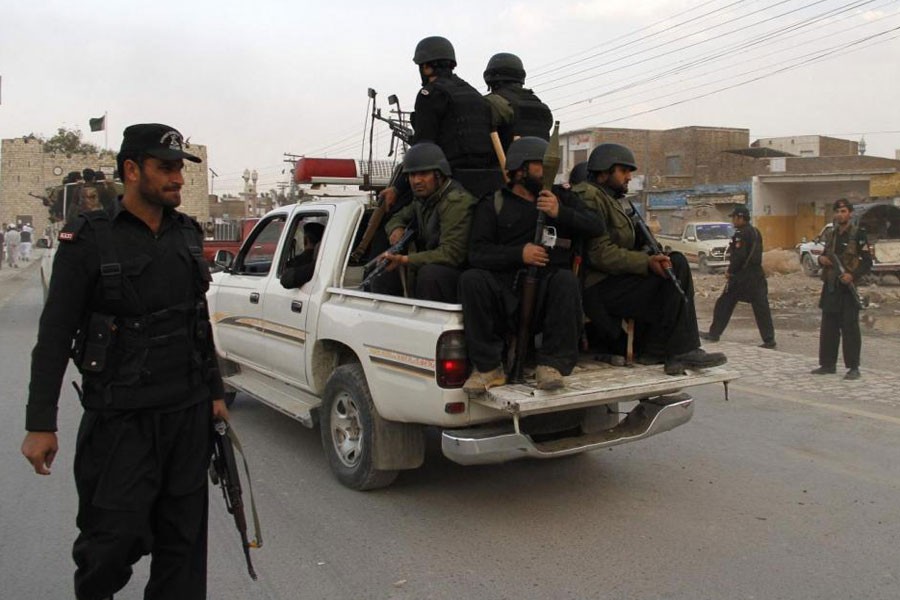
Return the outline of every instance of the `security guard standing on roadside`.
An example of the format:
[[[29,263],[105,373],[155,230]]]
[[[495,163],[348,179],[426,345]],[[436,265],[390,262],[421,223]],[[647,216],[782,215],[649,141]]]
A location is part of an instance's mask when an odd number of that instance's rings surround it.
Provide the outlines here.
[[[200,162],[199,158],[185,151],[181,133],[161,123],[128,126],[117,159],[125,190],[111,211],[98,210],[81,214],[63,229],[33,354],[23,453],[38,474],[48,475],[57,450],[57,398],[70,354],[82,374],[81,398],[84,410],[75,448],[74,470],[79,499],[77,522],[79,533],[73,549],[76,597],[80,600],[107,599],[127,584],[134,563],[147,553],[152,556],[144,599],[206,599],[207,485],[212,417],[227,418],[222,381],[218,372],[205,297],[211,275],[202,254],[202,230],[197,222],[175,209],[181,204],[184,160]]]
[[[391,271],[402,265],[409,266],[414,279],[412,296],[419,299],[457,303],[457,283],[467,255],[473,208],[477,199],[451,177],[450,167],[440,147],[430,142],[423,142],[410,147],[403,160],[403,172],[408,178],[415,200],[396,213],[384,227],[392,245],[399,241],[408,227],[415,229],[415,251],[408,254],[384,254],[390,265],[386,268]]]
[[[498,53],[491,57],[483,74],[484,80],[491,92],[485,96],[491,107],[493,130],[497,132],[503,151],[507,150],[514,139],[527,136],[537,137],[549,141],[553,120],[551,110],[530,89],[524,88],[526,73],[521,59],[513,53]]]
[[[762,341],[761,348],[772,349],[776,347],[774,328],[768,298],[767,281],[762,266],[763,241],[762,236],[758,229],[751,225],[749,208],[740,204],[730,213],[735,230],[729,248],[729,265],[726,272],[727,282],[722,294],[716,301],[712,323],[708,332],[701,333],[702,338],[713,342],[718,341],[729,321],[736,305],[740,301],[751,303],[754,316]]]
[[[848,370],[843,379],[855,380],[860,378],[861,333],[859,325],[859,312],[862,305],[854,284],[871,270],[872,260],[866,232],[852,221],[853,206],[847,199],[839,199],[833,203],[834,225],[823,237],[824,250],[817,260],[823,268],[821,274],[823,282],[819,305],[822,311],[819,351],[819,367],[811,372],[816,375],[836,373],[838,346],[842,344],[844,364]]]

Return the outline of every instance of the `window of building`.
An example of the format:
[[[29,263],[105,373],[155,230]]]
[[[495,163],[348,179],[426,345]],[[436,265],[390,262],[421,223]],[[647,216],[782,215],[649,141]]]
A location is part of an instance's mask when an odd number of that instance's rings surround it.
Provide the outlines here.
[[[667,155],[666,160],[666,175],[680,175],[682,172],[682,166],[681,155]]]

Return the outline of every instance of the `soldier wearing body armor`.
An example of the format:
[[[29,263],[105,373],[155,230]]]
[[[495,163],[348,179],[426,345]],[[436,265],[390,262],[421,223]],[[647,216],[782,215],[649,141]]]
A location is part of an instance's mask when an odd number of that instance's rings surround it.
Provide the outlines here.
[[[552,190],[542,190],[543,158],[548,142],[536,137],[523,137],[511,144],[506,165],[510,182],[508,186],[480,200],[475,210],[469,249],[469,269],[460,277],[460,297],[466,324],[465,331],[467,352],[474,368],[463,389],[469,393],[479,393],[506,382],[503,355],[507,335],[516,333],[522,286],[529,266],[538,267],[539,285],[532,330],[542,333],[542,341],[535,355],[537,387],[541,389],[556,389],[563,386],[562,376],[570,374],[577,361],[582,320],[578,281],[572,270],[575,250],[581,246],[580,239],[600,235],[604,228],[598,217],[587,212],[578,197],[565,186],[554,186]],[[539,212],[545,215],[543,244],[534,244]],[[516,347],[527,348],[527,341],[519,340]]]
[[[583,298],[585,311],[595,338],[602,343],[616,347],[621,330],[619,324],[622,318],[634,319],[639,332],[636,350],[641,354],[640,361],[649,364],[665,363],[667,374],[681,374],[685,368],[702,368],[725,364],[726,358],[722,353],[706,353],[701,349],[693,298],[694,289],[689,265],[681,253],[650,255],[639,236],[630,211],[622,202],[633,172],[638,168],[633,154],[627,147],[616,144],[601,144],[589,155],[587,180],[573,187],[588,208],[600,217],[605,224],[605,234],[591,239],[588,245]],[[689,301],[685,302],[672,281],[667,278],[666,268],[672,268]]]
[[[761,347],[771,349],[776,347],[774,328],[768,298],[767,281],[762,266],[763,241],[762,236],[758,229],[751,225],[749,208],[742,205],[735,208],[731,215],[735,230],[728,249],[729,263],[726,273],[727,282],[721,296],[717,299],[714,310],[713,321],[708,332],[700,333],[703,339],[717,342],[727,326],[737,303],[741,301],[750,303],[762,341]]]
[[[819,305],[822,311],[819,350],[819,368],[812,370],[813,374],[832,374],[836,372],[839,345],[842,345],[844,365],[848,370],[844,378],[850,380],[860,379],[861,334],[859,324],[860,300],[854,284],[870,271],[872,260],[866,232],[852,221],[853,205],[845,199],[839,199],[833,203],[834,225],[824,236],[824,250],[817,260],[823,268],[821,274],[823,282]]]
[[[414,131],[413,144],[428,141],[437,144],[443,152],[457,181],[478,198],[502,186],[502,177],[498,167],[498,160],[491,143],[491,111],[487,102],[476,89],[452,72],[457,65],[454,47],[445,37],[433,36],[422,39],[417,45],[412,59],[418,68],[423,86],[417,96],[411,120]],[[402,180],[396,188],[389,188],[381,193],[389,207],[408,190],[407,183]]]
[[[147,553],[153,557],[144,599],[205,599],[206,591],[207,485],[212,417],[227,418],[222,380],[218,371],[205,297],[211,277],[202,253],[202,231],[197,222],[175,209],[181,204],[184,160],[201,161],[184,150],[181,134],[166,125],[144,124],[126,128],[117,164],[124,181],[124,194],[111,211],[97,210],[80,214],[61,231],[52,277],[33,353],[23,452],[37,473],[47,475],[57,451],[57,406],[62,381],[70,356],[83,374],[79,393],[84,409],[75,450],[74,471],[79,499],[77,521],[79,533],[74,545],[75,595],[81,600],[106,599],[128,583],[134,563]]]
[[[498,53],[491,57],[484,72],[484,80],[491,92],[485,96],[490,105],[492,114],[492,126],[499,136],[501,145],[504,150],[508,149],[513,140],[520,137],[531,136],[549,140],[553,120],[551,110],[529,89],[524,88],[526,74],[522,61],[518,56],[508,53]]]
[[[458,279],[466,260],[473,208],[477,199],[451,177],[451,170],[445,155],[437,145],[429,142],[423,142],[410,147],[403,160],[403,173],[407,178],[415,200],[396,213],[386,224],[385,230],[393,247],[410,227],[415,233],[412,239],[415,248],[407,254],[386,252],[382,257],[390,262],[386,270],[390,272],[401,266],[407,266],[412,280],[412,297],[427,300],[456,303]]]

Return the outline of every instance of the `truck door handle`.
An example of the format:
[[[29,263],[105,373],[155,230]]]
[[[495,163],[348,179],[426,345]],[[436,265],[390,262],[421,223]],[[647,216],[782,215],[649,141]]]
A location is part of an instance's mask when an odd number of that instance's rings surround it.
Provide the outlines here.
[[[250,295],[249,300],[250,298],[250,303],[257,304],[259,303],[259,300],[260,296],[258,292],[252,292]]]
[[[303,306],[303,302],[295,300],[291,302],[291,308],[292,312],[301,313],[302,311]]]

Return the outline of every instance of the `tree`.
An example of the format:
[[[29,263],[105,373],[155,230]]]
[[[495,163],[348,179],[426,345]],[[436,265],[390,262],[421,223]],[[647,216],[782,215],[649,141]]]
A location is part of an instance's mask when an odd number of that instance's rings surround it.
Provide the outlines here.
[[[82,132],[77,129],[68,129],[61,126],[55,135],[44,141],[44,151],[49,153],[70,154],[97,154],[101,152],[100,148],[93,144],[82,141]]]

